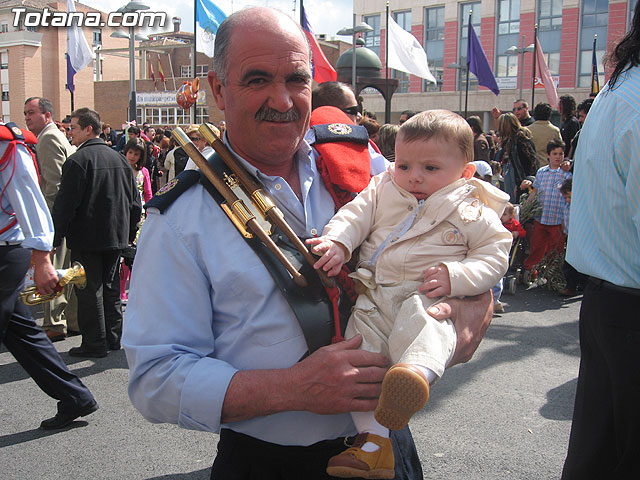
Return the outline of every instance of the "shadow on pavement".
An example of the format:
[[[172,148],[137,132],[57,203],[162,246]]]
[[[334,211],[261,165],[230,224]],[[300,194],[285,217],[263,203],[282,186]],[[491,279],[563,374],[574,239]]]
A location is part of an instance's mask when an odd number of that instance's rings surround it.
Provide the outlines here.
[[[210,479],[211,473],[211,468],[209,467],[204,469],[192,472],[186,473],[181,473],[171,474],[148,478],[147,480],[206,480]]]
[[[571,420],[572,418],[577,382],[576,378],[547,392],[547,403],[540,408],[539,412],[542,417],[552,420]]]
[[[18,432],[13,434],[5,435],[0,436],[0,448],[16,445],[38,439],[47,437],[76,428],[87,426],[89,422],[82,420],[76,420],[69,426],[63,429],[55,430],[43,430],[38,428],[22,432]]]

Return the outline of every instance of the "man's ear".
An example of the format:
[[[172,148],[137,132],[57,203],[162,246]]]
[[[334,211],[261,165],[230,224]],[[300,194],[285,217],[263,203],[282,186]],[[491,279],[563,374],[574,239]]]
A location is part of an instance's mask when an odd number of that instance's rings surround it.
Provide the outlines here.
[[[209,70],[208,75],[208,81],[213,93],[214,99],[217,106],[223,112],[225,108],[224,96],[223,98],[222,90],[225,86],[219,80],[217,74],[213,70]]]
[[[467,162],[463,171],[461,177],[467,180],[471,179],[474,175],[476,170],[476,165],[471,162]]]

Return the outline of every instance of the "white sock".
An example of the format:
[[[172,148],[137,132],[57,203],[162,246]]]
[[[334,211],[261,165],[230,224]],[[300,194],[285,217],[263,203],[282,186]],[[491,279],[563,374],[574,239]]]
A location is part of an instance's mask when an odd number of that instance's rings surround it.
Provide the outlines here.
[[[439,378],[437,374],[428,368],[421,365],[413,364],[413,366],[419,369],[425,376],[430,386]]]
[[[389,438],[389,429],[379,424],[375,419],[373,410],[368,412],[350,412],[358,433],[371,433],[385,438]],[[365,442],[361,449],[366,452],[372,452],[377,451],[380,447],[376,444],[372,442]]]

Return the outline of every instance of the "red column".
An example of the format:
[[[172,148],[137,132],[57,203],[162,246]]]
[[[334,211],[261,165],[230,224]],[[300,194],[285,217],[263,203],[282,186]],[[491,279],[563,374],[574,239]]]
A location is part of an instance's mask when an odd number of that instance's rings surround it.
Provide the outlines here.
[[[419,42],[424,47],[424,24],[418,24],[416,25],[412,25],[411,32],[412,34]],[[410,75],[410,92],[422,92],[422,87],[423,79],[420,77],[414,75]]]
[[[535,27],[535,13],[531,12],[531,13],[522,14],[520,21],[520,33],[518,39],[518,48],[522,48],[522,36],[525,36],[524,48],[534,43]],[[523,90],[531,89],[533,80],[533,58],[534,52],[528,52],[524,54],[524,64],[522,80],[523,82]],[[530,92],[528,96],[523,92],[525,99],[530,98]],[[518,58],[519,64],[520,67],[521,58]],[[518,83],[520,80],[520,73],[518,76]],[[517,88],[521,88],[519,84]],[[532,111],[533,106],[530,106]]]
[[[628,6],[627,2],[621,3],[609,4],[609,16],[608,29],[606,43],[606,54],[609,55],[626,32],[627,22],[627,10]],[[605,66],[605,76],[607,81],[613,71],[612,69]],[[603,42],[602,44],[603,39],[598,38],[597,48],[602,50]]]
[[[456,19],[445,23],[445,34],[443,63],[444,67],[443,78],[443,91],[456,91],[456,77],[457,73],[455,69],[446,68],[452,63],[458,63],[458,23]]]
[[[574,88],[576,84],[576,74],[578,55],[579,21],[579,8],[563,9],[562,24],[561,47],[559,77],[559,88]]]

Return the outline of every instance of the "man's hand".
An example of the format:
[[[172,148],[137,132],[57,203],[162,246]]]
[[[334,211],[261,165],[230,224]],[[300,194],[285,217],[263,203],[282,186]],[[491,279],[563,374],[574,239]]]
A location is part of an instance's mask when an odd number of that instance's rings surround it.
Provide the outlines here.
[[[227,423],[287,411],[307,411],[319,414],[339,414],[354,411],[372,411],[376,408],[381,390],[381,383],[389,365],[386,356],[356,349],[361,344],[362,337],[358,335],[351,339],[321,348],[305,359],[286,369],[270,370],[248,370],[238,371],[232,379],[226,392],[221,421]]]
[[[312,251],[316,254],[322,254],[322,257],[314,264],[314,268],[324,270],[328,276],[335,276],[339,274],[346,259],[347,253],[341,245],[324,237],[318,237],[316,238],[310,238],[305,241],[309,245],[313,245]]]
[[[418,287],[418,291],[426,295],[426,297],[431,298],[450,295],[451,293],[451,286],[450,277],[448,269],[445,265],[438,265],[438,266],[427,268],[423,273],[423,278],[424,282]]]
[[[521,183],[519,188],[524,191],[528,190],[533,184],[530,180],[524,179]]]
[[[58,283],[58,276],[50,260],[50,252],[48,252],[37,250],[32,250],[32,257],[34,264],[34,280],[40,294],[49,294],[53,293]]]
[[[564,160],[560,165],[560,167],[563,171],[568,172],[570,172],[572,165],[572,161],[570,160]]]
[[[389,365],[387,358],[382,355],[357,349],[363,338],[358,335],[348,340],[321,348],[304,360],[291,368],[300,404],[297,409],[304,410],[319,414],[333,414],[354,411],[373,411],[377,405],[381,389],[381,383]]]
[[[450,367],[457,364],[468,362],[472,357],[491,322],[493,311],[493,298],[490,291],[483,294],[462,299],[450,298],[443,302],[428,307],[428,313],[439,321],[450,317],[456,329],[457,339],[456,348],[452,359],[448,366]]]
[[[498,119],[502,113],[502,111],[496,106],[495,105],[492,109],[492,115],[494,119],[494,120],[498,120]]]

